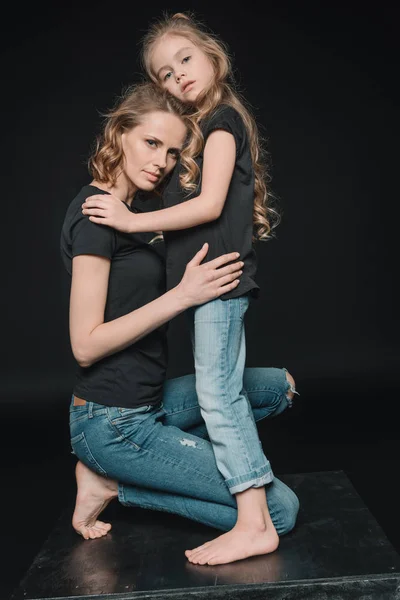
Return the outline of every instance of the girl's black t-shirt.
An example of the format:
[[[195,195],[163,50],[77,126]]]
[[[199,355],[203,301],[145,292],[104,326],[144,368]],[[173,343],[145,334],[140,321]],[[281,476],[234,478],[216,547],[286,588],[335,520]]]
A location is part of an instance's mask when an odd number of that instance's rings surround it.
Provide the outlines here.
[[[236,161],[223,211],[217,220],[187,229],[163,232],[166,246],[167,288],[170,289],[176,286],[182,278],[186,265],[207,241],[210,246],[205,261],[209,261],[223,254],[234,252],[239,252],[244,265],[239,285],[233,290],[220,297],[224,300],[237,297],[245,294],[258,295],[259,287],[255,281],[256,267],[256,255],[253,245],[254,174],[247,131],[240,115],[234,108],[221,104],[201,126],[205,142],[212,131],[222,129],[229,132],[234,136],[236,145]],[[182,189],[179,181],[180,165],[177,164],[163,193],[163,203],[165,208],[173,206],[197,196],[201,193],[201,176],[196,190],[189,194]],[[196,159],[201,174],[203,162],[203,152]]]
[[[62,228],[60,244],[62,258],[68,274],[72,275],[72,258],[77,255],[88,254],[103,256],[111,260],[111,265],[104,319],[105,323],[122,316],[154,300],[166,291],[165,273],[165,251],[163,242],[148,244],[155,234],[133,234],[121,233],[110,227],[93,223],[87,216],[83,215],[81,206],[86,198],[91,195],[108,193],[94,186],[88,185],[83,187],[68,207]],[[78,367],[73,393],[77,396],[86,400],[105,405],[132,408],[144,405],[154,405],[160,402],[167,366],[167,325],[164,325],[123,350],[101,359],[88,368]]]

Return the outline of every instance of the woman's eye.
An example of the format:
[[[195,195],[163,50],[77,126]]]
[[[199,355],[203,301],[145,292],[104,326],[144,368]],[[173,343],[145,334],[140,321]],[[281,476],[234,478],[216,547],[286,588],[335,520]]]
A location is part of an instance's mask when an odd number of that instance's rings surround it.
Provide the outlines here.
[[[181,61],[184,63],[189,61],[191,57],[192,56],[188,56],[186,57]]]
[[[147,139],[146,141],[150,146],[155,147],[157,146],[157,144],[155,140]]]
[[[169,150],[169,154],[172,155],[173,158],[178,159],[179,157],[179,151],[177,150]]]

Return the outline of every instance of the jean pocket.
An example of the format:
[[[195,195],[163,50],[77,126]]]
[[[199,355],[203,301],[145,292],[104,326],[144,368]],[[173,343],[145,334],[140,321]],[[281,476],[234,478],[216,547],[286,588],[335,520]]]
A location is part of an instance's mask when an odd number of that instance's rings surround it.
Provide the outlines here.
[[[78,421],[80,421],[86,418],[87,418],[87,410],[86,406],[82,406],[82,407],[74,407],[75,409],[73,410],[70,409],[69,416],[69,422],[70,426]],[[78,408],[81,410],[76,410]]]
[[[114,409],[110,415],[110,423],[118,435],[122,437],[125,441],[130,443],[133,448],[138,451],[141,449],[141,446],[152,430],[154,426],[154,421],[161,409],[152,405],[147,405],[136,408],[120,408]]]
[[[132,408],[118,407],[117,410],[120,416],[131,416],[133,415],[146,413],[155,407],[152,405],[145,405],[140,407]]]
[[[89,468],[94,471],[103,476],[107,476],[106,472],[99,464],[94,457],[88,445],[84,432],[82,432],[70,439],[72,451],[77,457],[82,462]]]

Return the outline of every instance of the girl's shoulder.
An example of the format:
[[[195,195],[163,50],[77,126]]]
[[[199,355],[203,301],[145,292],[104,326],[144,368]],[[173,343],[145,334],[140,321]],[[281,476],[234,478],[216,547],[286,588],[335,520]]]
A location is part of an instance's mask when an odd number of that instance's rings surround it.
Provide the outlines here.
[[[246,134],[246,129],[242,118],[239,112],[231,106],[226,104],[221,104],[206,118],[202,124],[202,131],[205,139],[213,131],[217,129],[223,129],[233,134],[235,138],[242,139]]]
[[[221,104],[214,109],[206,118],[204,121],[204,125],[208,125],[220,121],[231,121],[234,123],[243,124],[242,118],[239,112],[233,107],[227,104]]]

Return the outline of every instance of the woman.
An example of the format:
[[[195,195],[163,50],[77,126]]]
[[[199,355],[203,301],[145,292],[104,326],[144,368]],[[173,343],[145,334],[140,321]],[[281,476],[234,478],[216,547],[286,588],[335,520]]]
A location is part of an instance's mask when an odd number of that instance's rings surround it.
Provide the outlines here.
[[[86,539],[104,536],[112,527],[97,518],[111,499],[117,497],[123,504],[173,512],[224,530],[231,529],[236,520],[237,507],[217,468],[211,444],[205,440],[205,430],[197,400],[193,375],[166,381],[166,322],[188,308],[209,302],[236,288],[244,264],[237,261],[238,253],[223,255],[203,264],[208,248],[206,243],[189,262],[179,283],[165,294],[165,266],[159,244],[150,243],[151,235],[122,233],[89,220],[80,210],[85,198],[95,193],[112,194],[123,202],[127,211],[134,211],[132,201],[138,190],[153,191],[173,169],[187,137],[187,124],[180,103],[151,84],[142,84],[129,91],[109,115],[88,167],[94,180],[82,189],[68,209],[62,230],[61,249],[67,270],[71,273],[70,328],[72,350],[80,366],[70,411],[71,445],[79,460],[76,469],[78,492],[72,523],[76,531]],[[278,414],[288,406],[294,393],[286,369],[246,369],[244,382],[256,419]],[[268,506],[278,534],[286,533],[294,526],[298,508],[297,496],[276,478],[267,487]]]

